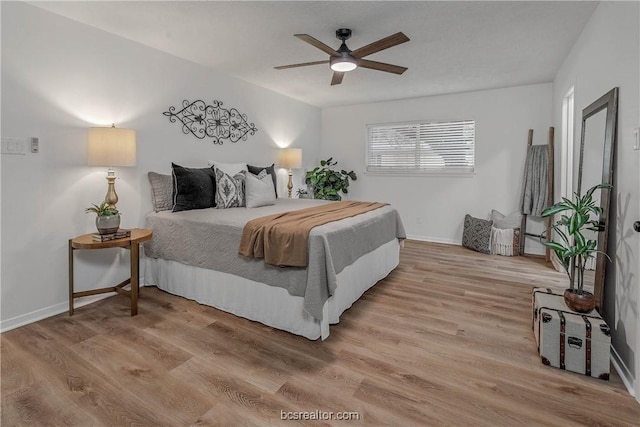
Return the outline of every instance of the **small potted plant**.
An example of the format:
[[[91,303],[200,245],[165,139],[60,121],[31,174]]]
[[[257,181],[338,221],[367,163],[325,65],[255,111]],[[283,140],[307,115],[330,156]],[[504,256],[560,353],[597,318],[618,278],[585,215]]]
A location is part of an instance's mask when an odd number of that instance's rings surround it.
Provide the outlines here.
[[[86,213],[92,212],[96,214],[96,227],[100,235],[108,234],[112,234],[118,231],[120,223],[120,213],[115,206],[110,205],[103,201],[100,205],[92,204],[92,206],[85,209]]]
[[[298,188],[296,192],[297,195],[299,199],[308,199],[311,197],[306,189]]]
[[[306,172],[305,179],[306,184],[311,186],[313,190],[315,199],[333,200],[338,201],[342,199],[341,192],[347,195],[350,179],[355,181],[357,178],[355,171],[348,172],[344,170],[338,171],[331,168],[338,163],[331,158],[320,161],[320,167],[316,167],[312,170]]]
[[[541,217],[547,217],[557,214],[562,214],[559,220],[552,226],[559,240],[548,241],[543,244],[552,249],[562,264],[569,278],[570,287],[564,291],[564,300],[568,307],[574,311],[584,313],[592,311],[595,306],[595,299],[592,293],[584,290],[584,277],[587,261],[598,253],[597,246],[597,240],[588,238],[582,233],[586,230],[598,232],[602,229],[599,220],[602,210],[593,199],[593,193],[598,189],[607,189],[611,187],[606,184],[600,184],[591,188],[583,195],[574,192],[574,201],[564,198],[559,202],[543,211]]]

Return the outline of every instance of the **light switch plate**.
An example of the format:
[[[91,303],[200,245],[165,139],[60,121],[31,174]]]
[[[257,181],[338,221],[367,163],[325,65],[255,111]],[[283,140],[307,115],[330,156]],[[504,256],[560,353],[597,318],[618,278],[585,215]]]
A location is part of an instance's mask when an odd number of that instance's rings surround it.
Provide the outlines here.
[[[8,138],[3,137],[1,140],[1,154],[9,154],[26,155],[30,141],[30,140],[26,138],[20,138],[6,137]]]
[[[30,148],[32,153],[38,153],[39,151],[39,138],[35,137],[31,137],[33,138],[30,138],[31,142],[31,146]]]

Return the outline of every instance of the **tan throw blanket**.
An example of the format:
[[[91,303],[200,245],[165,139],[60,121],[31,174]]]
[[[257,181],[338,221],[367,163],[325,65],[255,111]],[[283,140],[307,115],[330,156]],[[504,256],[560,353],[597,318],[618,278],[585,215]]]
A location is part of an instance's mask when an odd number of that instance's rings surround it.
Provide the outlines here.
[[[310,230],[314,227],[358,215],[385,206],[387,203],[369,202],[341,201],[320,206],[261,217],[250,221],[246,224],[243,230],[240,244],[239,253],[245,256],[257,258],[264,258],[265,263],[280,266],[306,267],[308,263],[308,238]]]

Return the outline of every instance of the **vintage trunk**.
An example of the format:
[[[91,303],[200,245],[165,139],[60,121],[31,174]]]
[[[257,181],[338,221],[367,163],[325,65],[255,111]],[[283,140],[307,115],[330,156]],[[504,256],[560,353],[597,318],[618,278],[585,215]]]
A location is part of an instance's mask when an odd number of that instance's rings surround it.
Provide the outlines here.
[[[564,302],[563,296],[554,294],[550,289],[536,288],[532,292],[533,320],[532,325],[539,353],[543,364],[605,380],[609,380],[610,364],[610,329],[595,310],[586,314],[582,314],[571,311]]]

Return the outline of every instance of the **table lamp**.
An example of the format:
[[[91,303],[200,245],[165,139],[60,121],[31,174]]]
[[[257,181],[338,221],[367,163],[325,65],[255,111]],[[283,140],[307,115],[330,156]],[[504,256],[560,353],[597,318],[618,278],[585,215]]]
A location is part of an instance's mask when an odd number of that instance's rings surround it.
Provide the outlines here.
[[[280,167],[288,169],[288,182],[287,186],[288,192],[288,198],[291,198],[292,190],[293,186],[292,179],[292,169],[298,169],[302,167],[302,149],[296,148],[286,148],[281,151],[279,165]]]
[[[108,173],[106,178],[108,182],[108,190],[105,197],[105,201],[110,207],[114,208],[118,201],[118,197],[115,190],[115,183],[116,177],[113,167],[118,166],[136,166],[136,134],[134,130],[113,127],[95,127],[89,129],[88,138],[88,166],[105,166],[109,168]]]

